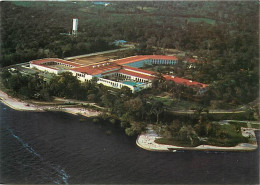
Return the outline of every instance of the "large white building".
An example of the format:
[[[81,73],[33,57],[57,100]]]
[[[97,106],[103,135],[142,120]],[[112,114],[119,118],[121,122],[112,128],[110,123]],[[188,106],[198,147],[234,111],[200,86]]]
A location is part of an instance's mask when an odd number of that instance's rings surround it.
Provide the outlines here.
[[[124,86],[128,87],[134,92],[140,91],[147,88],[151,87],[154,76],[154,72],[142,69],[139,68],[142,67],[146,64],[159,64],[174,65],[178,63],[178,59],[174,56],[154,55],[143,55],[141,56],[134,56],[113,61],[109,62],[106,61],[95,64],[89,65],[88,66],[56,58],[49,58],[31,61],[29,66],[32,68],[36,68],[39,70],[57,74],[67,71],[71,72],[75,76],[82,82],[88,81],[95,77],[98,79],[97,83],[107,86],[115,88],[121,88]],[[193,86],[201,88],[204,88],[208,85],[201,83],[182,78],[170,76],[171,75],[163,75],[168,80],[173,81],[178,84],[183,84],[189,86]]]

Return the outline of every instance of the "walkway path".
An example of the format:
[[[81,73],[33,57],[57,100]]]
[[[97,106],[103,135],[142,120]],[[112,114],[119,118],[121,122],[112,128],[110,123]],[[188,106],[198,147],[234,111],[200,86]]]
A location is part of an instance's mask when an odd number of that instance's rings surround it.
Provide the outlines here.
[[[242,110],[210,110],[209,113],[211,114],[215,113],[213,114],[224,114],[222,113],[226,114],[237,113],[242,113],[246,111]],[[186,114],[194,114],[195,110],[188,110],[182,111],[183,110],[179,111],[172,111],[173,113]],[[206,114],[206,112],[202,112],[201,114]]]
[[[0,98],[3,103],[12,108],[16,110],[24,110],[33,111],[37,111],[39,110],[37,106],[31,105],[25,102],[23,102],[17,99],[11,97],[2,91],[0,89]]]
[[[32,104],[27,103],[9,96],[7,94],[0,90],[0,100],[5,104],[13,109],[20,111],[58,111],[62,111],[77,115],[80,114],[87,117],[96,116],[97,116],[101,113],[100,112],[91,110],[90,109],[74,107],[55,106],[40,106]]]
[[[133,47],[133,45],[132,45],[127,46],[129,47],[123,48],[112,50],[105,51],[93,53],[81,55],[75,56],[64,58],[65,60],[69,60],[81,58],[93,56],[100,55],[104,54],[111,53],[119,51],[123,51],[129,49]]]
[[[73,103],[85,105],[89,105],[94,106],[100,109],[106,109],[103,107],[99,107],[101,106],[96,105],[96,103],[86,103],[86,101],[77,100],[73,99],[68,99],[57,97],[55,97],[55,100],[66,102],[69,102],[73,104]]]

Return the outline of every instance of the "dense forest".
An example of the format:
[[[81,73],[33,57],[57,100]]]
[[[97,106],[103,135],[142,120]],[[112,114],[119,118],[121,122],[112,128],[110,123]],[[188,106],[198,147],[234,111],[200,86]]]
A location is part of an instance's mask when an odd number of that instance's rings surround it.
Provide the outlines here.
[[[155,46],[166,48],[174,48],[187,51],[191,51],[210,62],[218,62],[225,65],[226,70],[234,69],[253,69],[258,60],[258,49],[257,45],[258,29],[258,1],[251,2],[111,2],[108,6],[96,5],[90,2],[1,2],[2,9],[1,14],[2,25],[1,26],[1,37],[2,41],[1,50],[1,65],[4,66],[16,63],[25,62],[31,59],[46,57],[63,57],[82,54],[114,48],[113,41],[119,39],[124,39],[128,41],[141,44],[144,51],[146,47]],[[79,19],[79,35],[75,38],[65,34],[71,32],[72,24],[72,20],[75,16]]]
[[[151,54],[156,51],[151,47],[173,48],[193,53],[206,62],[192,71],[190,75],[192,79],[204,83],[211,84],[209,93],[216,100],[228,103],[241,104],[253,101],[258,95],[258,76],[259,67],[258,26],[259,18],[257,1],[249,2],[111,2],[108,6],[96,5],[90,2],[1,2],[2,11],[1,40],[1,67],[17,63],[26,62],[32,59],[48,57],[64,57],[116,48],[112,43],[118,39],[124,39],[137,44],[135,54]],[[64,33],[71,33],[72,20],[75,16],[79,19],[79,33],[77,38]]]
[[[1,2],[1,67],[17,63],[26,62],[32,59],[48,57],[64,57],[83,54],[115,48],[112,42],[120,38],[137,44],[136,54],[151,54],[156,51],[151,47],[173,48],[193,53],[206,63],[199,66],[191,72],[192,79],[204,83],[211,84],[211,96],[228,103],[238,104],[250,102],[258,96],[258,74],[259,68],[258,25],[259,21],[257,1],[245,2],[232,2],[111,2],[108,6],[98,5],[91,2]],[[64,33],[71,33],[72,20],[75,16],[79,19],[79,33],[77,38]]]

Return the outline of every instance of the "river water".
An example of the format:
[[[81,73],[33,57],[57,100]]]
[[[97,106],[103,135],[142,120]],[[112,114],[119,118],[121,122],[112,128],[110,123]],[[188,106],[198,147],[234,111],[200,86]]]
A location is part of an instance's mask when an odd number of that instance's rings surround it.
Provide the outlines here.
[[[127,184],[135,184],[139,183],[144,184],[166,183],[171,184],[196,184],[213,183],[218,184],[222,183],[237,184],[259,184],[259,150],[252,152],[212,152],[190,151],[172,153],[164,152],[150,152],[137,147],[135,143],[135,138],[128,137],[118,128],[110,124],[105,123],[101,124],[96,124],[89,121],[84,122],[80,121],[79,117],[60,112],[22,112],[13,110],[3,104],[0,103],[1,147],[0,153],[1,155],[0,183],[59,184]],[[110,135],[105,134],[109,129],[113,133]],[[257,135],[259,141],[259,133]]]

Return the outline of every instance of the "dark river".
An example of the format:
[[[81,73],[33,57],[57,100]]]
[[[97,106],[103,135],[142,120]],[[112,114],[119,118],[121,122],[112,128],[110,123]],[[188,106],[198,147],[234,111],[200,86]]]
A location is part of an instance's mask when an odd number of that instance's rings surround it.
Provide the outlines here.
[[[162,152],[150,152],[137,147],[135,143],[135,138],[128,137],[118,128],[110,124],[105,123],[101,124],[96,124],[89,121],[81,122],[79,117],[60,112],[43,112],[45,113],[15,111],[0,103],[1,147],[1,156],[0,183],[47,184],[124,184],[166,184],[202,184],[206,183],[223,184],[259,184],[259,150],[252,152],[209,152],[189,151],[172,153]],[[105,134],[109,129],[113,133],[110,135]],[[259,131],[257,134],[259,141]]]

